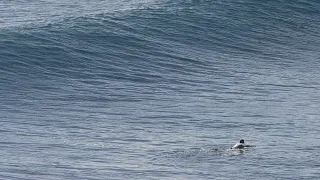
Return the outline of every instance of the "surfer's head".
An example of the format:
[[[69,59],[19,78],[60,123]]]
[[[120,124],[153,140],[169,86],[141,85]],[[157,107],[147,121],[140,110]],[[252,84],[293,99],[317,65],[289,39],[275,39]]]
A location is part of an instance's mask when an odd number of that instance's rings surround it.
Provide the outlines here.
[[[240,143],[242,143],[243,145],[244,141],[243,138],[242,140],[241,138]]]

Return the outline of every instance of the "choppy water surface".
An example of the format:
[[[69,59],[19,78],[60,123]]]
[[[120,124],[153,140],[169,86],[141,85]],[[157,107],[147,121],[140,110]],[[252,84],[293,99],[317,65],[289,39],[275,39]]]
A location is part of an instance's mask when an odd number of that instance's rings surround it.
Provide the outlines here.
[[[320,135],[319,111],[320,107],[320,35],[320,2],[311,0],[281,1],[275,0],[263,2],[247,0],[239,1],[173,1],[167,0],[89,1],[14,1],[0,1],[0,175],[1,179],[184,179],[320,179]],[[240,152],[228,149],[241,138],[255,147]]]

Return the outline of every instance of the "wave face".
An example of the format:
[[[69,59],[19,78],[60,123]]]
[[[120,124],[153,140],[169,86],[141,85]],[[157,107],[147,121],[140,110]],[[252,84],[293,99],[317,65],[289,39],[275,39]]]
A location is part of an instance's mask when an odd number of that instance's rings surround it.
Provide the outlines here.
[[[226,1],[218,0],[126,0],[112,1],[106,0],[34,1],[15,0],[8,2],[0,2],[0,117],[2,126],[1,155],[0,178],[13,179],[29,177],[33,179],[105,179],[107,173],[111,179],[165,179],[211,179],[215,177],[235,178],[233,172],[242,172],[236,177],[250,175],[255,179],[263,177],[277,179],[308,178],[319,177],[316,165],[320,158],[316,143],[312,135],[320,131],[318,119],[320,80],[320,2],[315,0]],[[267,145],[277,146],[277,150],[270,154],[262,148],[249,152],[252,156],[243,163],[247,166],[237,167],[233,154],[202,153],[191,157],[177,157],[167,156],[171,149],[187,149],[217,144],[229,146],[230,141],[239,140],[239,136],[251,140],[257,147]],[[269,170],[263,172],[252,163],[258,163]],[[281,174],[269,164],[280,167],[284,170]],[[293,151],[300,148],[305,154],[298,155]],[[297,142],[308,145],[307,149],[297,146]],[[267,152],[269,157],[260,158]],[[310,158],[309,153],[318,155]]]

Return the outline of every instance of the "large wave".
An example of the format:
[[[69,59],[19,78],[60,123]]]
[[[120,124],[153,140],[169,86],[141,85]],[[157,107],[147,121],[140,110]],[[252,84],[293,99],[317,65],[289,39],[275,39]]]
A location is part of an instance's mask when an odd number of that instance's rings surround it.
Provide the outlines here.
[[[295,1],[253,1],[249,0],[239,1],[199,1],[121,1],[116,4],[110,1],[93,1],[89,3],[82,1],[64,4],[57,0],[53,5],[49,2],[35,1],[26,2],[10,1],[12,8],[16,8],[20,13],[11,25],[8,20],[10,14],[4,14],[5,28],[0,28],[0,40],[1,50],[0,57],[1,87],[9,92],[21,89],[36,92],[33,89],[68,90],[72,93],[83,83],[94,85],[111,84],[122,82],[165,84],[176,86],[187,84],[191,86],[229,76],[233,74],[229,65],[245,67],[247,65],[271,68],[298,68],[302,67],[308,70],[317,68],[320,50],[319,29],[320,3],[316,1],[305,0]],[[41,3],[51,4],[44,9],[40,10]]]

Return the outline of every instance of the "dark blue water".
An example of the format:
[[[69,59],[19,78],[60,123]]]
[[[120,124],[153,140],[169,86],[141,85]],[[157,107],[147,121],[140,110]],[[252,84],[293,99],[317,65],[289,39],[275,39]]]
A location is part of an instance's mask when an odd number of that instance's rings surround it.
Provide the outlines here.
[[[72,179],[76,180],[83,179],[184,179],[320,179],[320,121],[320,2],[315,0],[225,1],[195,0],[121,0],[117,1],[101,0],[86,1],[82,0],[32,1],[15,0],[0,2],[0,179]],[[228,149],[241,138],[256,147],[243,151],[232,151]]]

